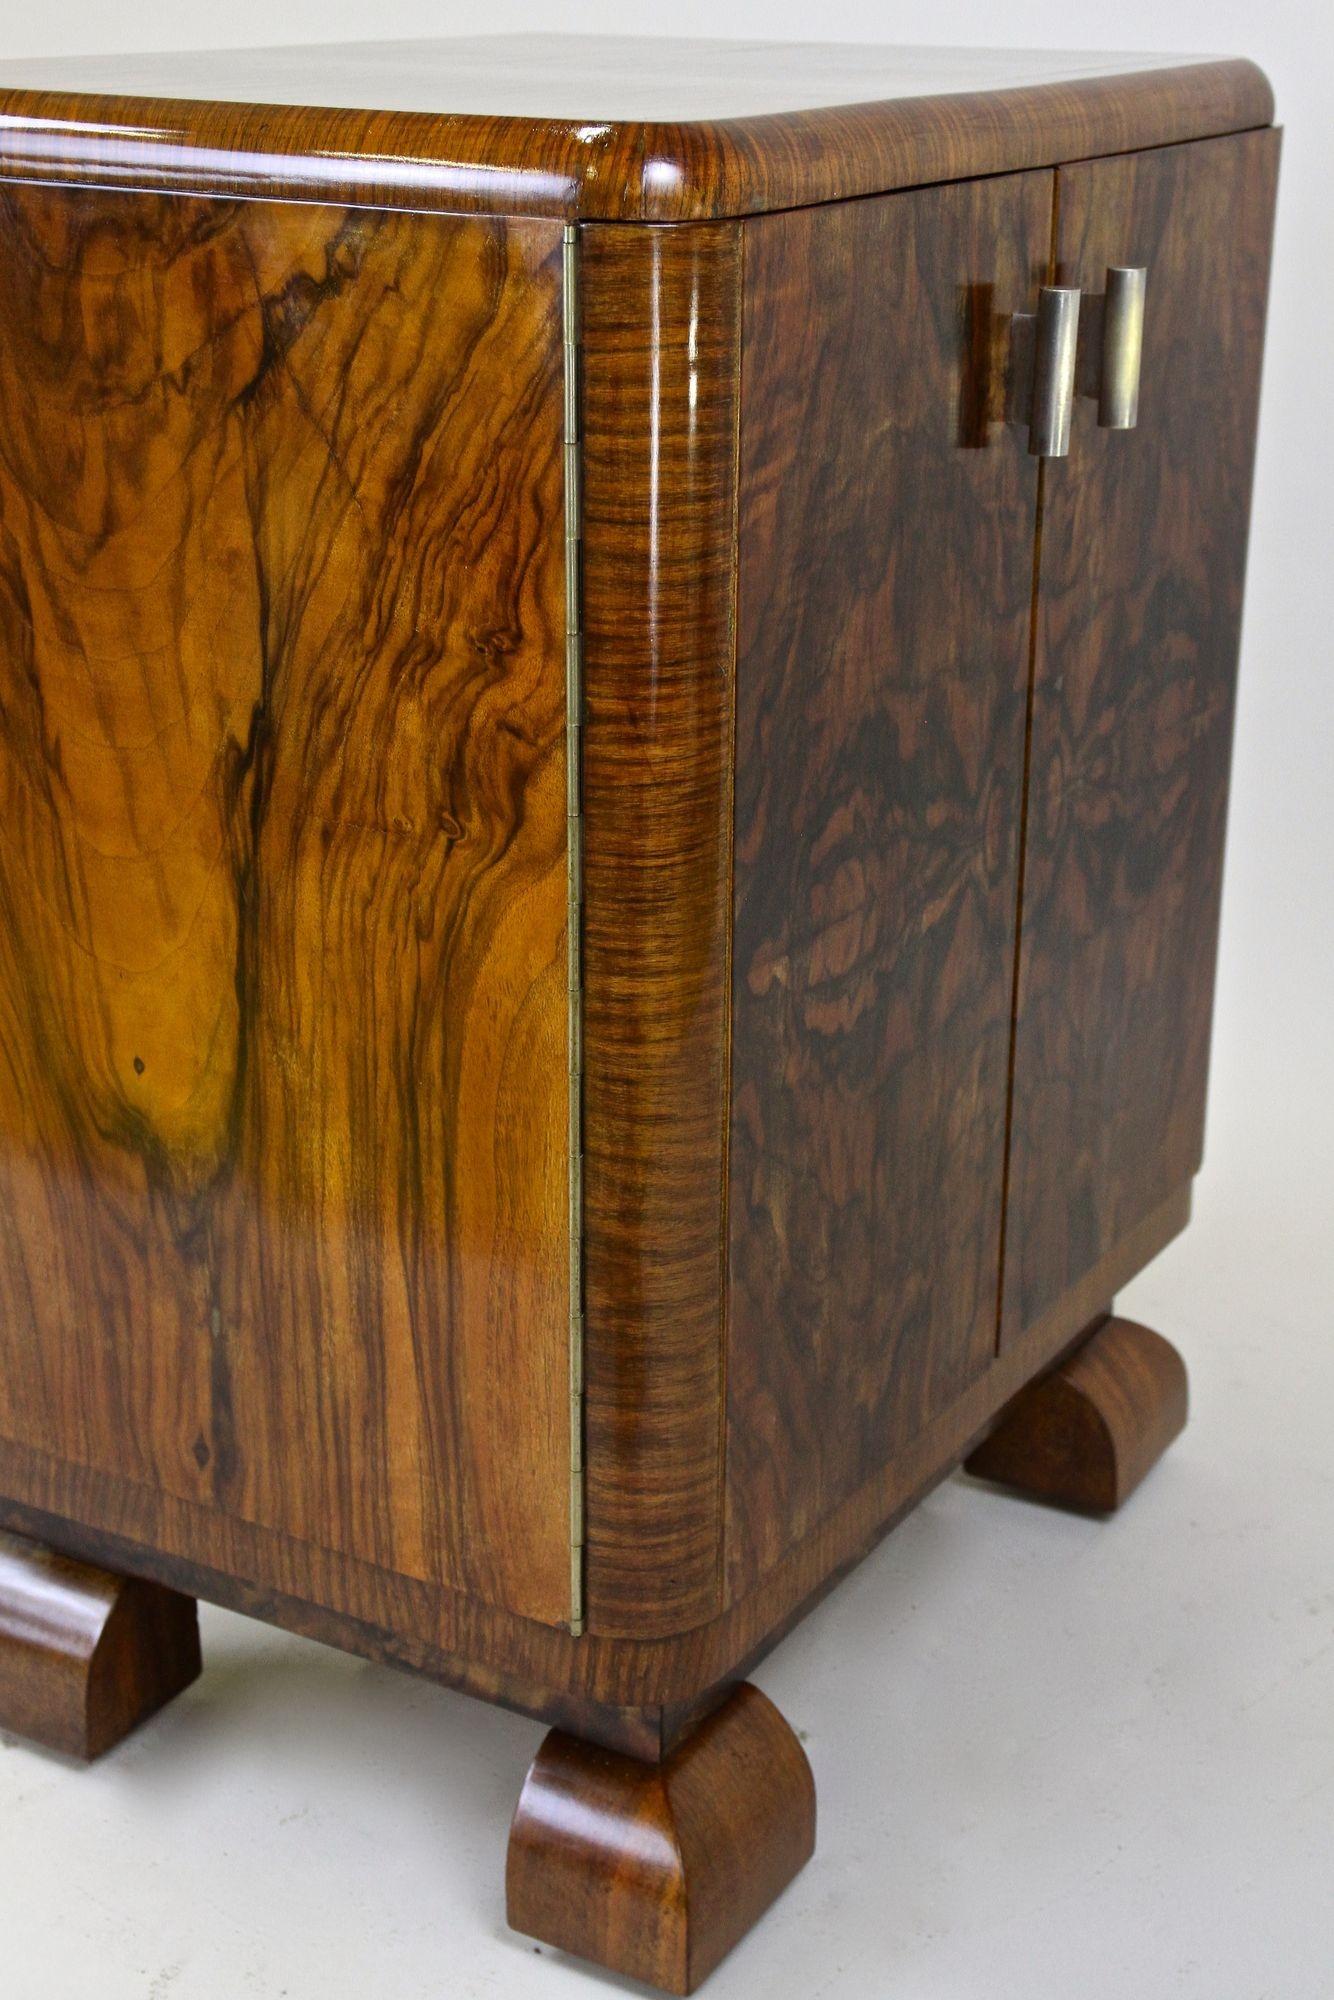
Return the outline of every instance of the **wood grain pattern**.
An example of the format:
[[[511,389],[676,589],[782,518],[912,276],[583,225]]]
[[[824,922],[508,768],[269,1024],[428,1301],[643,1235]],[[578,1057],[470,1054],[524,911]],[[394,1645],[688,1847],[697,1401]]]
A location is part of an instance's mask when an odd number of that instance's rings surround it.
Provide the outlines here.
[[[1051,176],[1035,173],[771,218],[748,225],[740,515],[728,1349],[728,1591],[736,1597],[990,1365],[994,1340],[1037,471],[1015,429],[988,430],[1002,325],[1030,303],[1050,246]]]
[[[1005,674],[990,704],[961,607],[1021,595],[994,516],[1029,472],[992,433],[994,330],[1044,261],[991,182],[763,220],[758,230],[830,229],[794,304],[827,339],[747,317],[746,342],[789,340],[800,364],[767,420],[771,479],[752,488],[759,550],[798,488],[828,564],[809,568],[795,608],[782,561],[751,568],[757,632],[793,613],[823,679],[777,678],[792,732],[742,716],[737,989],[782,1050],[782,967],[809,1010],[775,1097],[823,1175],[810,1234],[779,1145],[732,1183],[801,1255],[784,1271],[750,1263],[751,1333],[781,1336],[732,1385],[745,1433],[724,1596],[729,959],[738,437],[745,236],[752,224],[586,228],[589,1631],[567,1633],[563,595],[560,575],[560,229],[393,209],[582,201],[547,175],[554,136],[525,127],[516,183],[492,132],[187,106],[176,137],[147,112],[142,154],[0,113],[0,1520],[77,1553],[559,1720],[598,1740],[656,1758],[1057,1359],[1184,1221],[1191,1161],[1051,1274],[984,1369],[964,1224],[937,1194],[958,1181],[983,1212],[996,959],[1012,824],[984,770],[1005,771]],[[839,1079],[889,1076],[901,1216],[891,1202],[872,1255],[831,1264],[845,1304],[897,1285],[910,1299],[916,1361],[839,1348],[836,1321],[801,1327],[806,1248],[842,1217],[860,1111]],[[850,121],[825,162],[765,181],[749,166],[736,200],[800,186],[805,200],[856,171],[964,170],[1000,142],[975,100]],[[984,91],[1011,147],[1091,149],[1116,129],[1184,133],[1204,114],[1194,80],[1026,101]],[[375,211],[18,187],[4,172],[217,180],[303,196],[355,183]],[[880,874],[863,907],[835,839],[806,872],[783,837],[775,786],[827,833],[854,807]],[[1192,465],[1173,460],[1168,594],[1219,556],[1182,541],[1200,526]],[[590,198],[638,212],[646,156],[598,140],[578,165],[623,178]],[[798,1380],[829,1398],[789,1496],[755,1440],[806,1443]],[[776,435],[824,411],[840,463],[825,473]],[[936,233],[900,242],[874,212],[923,201]],[[854,502],[877,452],[898,469],[869,525]],[[874,374],[822,312],[821,285],[839,287]],[[971,573],[948,518],[964,516],[985,566]],[[824,790],[795,773],[790,735],[801,731]],[[894,542],[910,476],[922,535]],[[1246,303],[1211,340],[1248,350]],[[894,966],[911,1005],[895,1012],[875,985]],[[861,416],[830,408],[833,382],[865,398]],[[833,750],[846,745],[858,786],[841,796]],[[851,713],[864,690],[872,720],[865,756]],[[805,928],[770,922],[781,888]],[[264,146],[207,160],[197,142]]]
[[[649,1766],[553,1732],[544,1743],[528,1774],[512,1827],[507,1862],[507,1920],[518,1930],[676,1995],[692,1993],[809,1859],[815,1843],[815,1791],[807,1759],[789,1725],[758,1688],[745,1684],[661,1766]]]
[[[807,47],[754,43],[742,48],[736,97],[744,105],[755,99],[754,68],[762,63],[774,80],[758,101],[775,108],[739,115],[715,81],[701,93],[699,75],[715,76],[730,52],[702,56],[697,44],[579,37],[561,59],[562,38],[506,37],[377,48],[286,51],[292,103],[281,102],[282,51],[134,60],[79,57],[56,70],[62,88],[31,87],[34,65],[14,65],[14,82],[0,77],[0,172],[15,177],[189,192],[588,219],[673,222],[736,216],[1160,145],[1268,124],[1273,92],[1249,61],[1066,57],[1019,52]],[[665,89],[681,107],[655,112]],[[812,77],[828,79],[812,101]]]
[[[442,220],[313,207],[222,204],[9,187],[0,199],[0,1040],[0,1435],[52,1458],[547,1620],[569,1616],[566,1202],[565,809],[559,228]]]
[[[101,1756],[195,1680],[202,1669],[195,1600],[159,1585],[114,1575],[59,1555],[35,1542],[0,1533],[0,1727],[84,1762]]]
[[[1019,1394],[986,1440],[964,1461],[969,1474],[1017,1489],[1032,1497],[1080,1511],[1109,1514],[1121,1505],[1183,1429],[1189,1412],[1186,1368],[1175,1348],[1149,1327],[1108,1316],[1066,1362]]]
[[[980,1440],[1006,1402],[1072,1347],[1116,1293],[1186,1226],[1190,1211],[1189,1186],[1176,1191],[1047,1313],[1009,1344],[991,1369],[892,1458],[877,1464],[860,1487],[760,1579],[747,1595],[698,1628],[658,1638],[571,1636],[569,1632],[287,1537],[110,1477],[59,1464],[0,1439],[0,1523],[113,1569],[141,1575],[298,1632],[461,1688],[643,1757],[671,1747],[688,1716],[750,1670],[882,1536]]]
[[[737,405],[741,309],[739,231],[726,224],[667,231],[590,228],[582,232],[586,753],[584,782],[586,1471],[587,1477],[586,1605],[590,1631],[646,1637],[700,1625],[718,1609],[721,1539],[722,1277]]]
[[[1200,1164],[1236,669],[1278,139],[1268,132],[1060,170],[1059,279],[1100,293],[1108,264],[1149,268],[1139,428],[1125,434],[1097,429],[1095,404],[1077,403],[1069,458],[1047,466],[1044,496],[1002,1338],[1028,1323]]]

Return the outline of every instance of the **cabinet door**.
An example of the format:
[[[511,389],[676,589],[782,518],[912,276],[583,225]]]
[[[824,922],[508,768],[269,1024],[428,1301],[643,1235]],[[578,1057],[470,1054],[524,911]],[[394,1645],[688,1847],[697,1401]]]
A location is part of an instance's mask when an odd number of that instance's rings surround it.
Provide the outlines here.
[[[734,1595],[834,1510],[991,1364],[994,1353],[1037,470],[1022,432],[988,423],[1007,315],[1030,307],[1049,258],[1052,176],[1033,172],[758,219],[746,226],[740,480],[727,1382],[727,1572]]]
[[[224,1571],[283,1576],[291,1594],[337,1605],[361,1566],[472,1595],[554,1623],[570,1615],[561,270],[560,225],[8,186],[0,196],[0,1492]]]
[[[1109,265],[1145,265],[1148,276],[1139,425],[1126,433],[1098,428],[1096,402],[1078,400],[1068,458],[1044,468],[1002,1330],[1012,1334],[1031,1322],[1194,1174],[1200,1164],[1242,589],[1278,138],[1267,130],[1060,169],[1058,180],[1058,281],[1101,294]]]

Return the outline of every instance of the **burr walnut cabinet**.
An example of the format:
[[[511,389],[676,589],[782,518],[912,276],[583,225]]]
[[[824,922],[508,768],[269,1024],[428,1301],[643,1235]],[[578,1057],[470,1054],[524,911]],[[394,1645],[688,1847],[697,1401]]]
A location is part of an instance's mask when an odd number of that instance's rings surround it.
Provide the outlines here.
[[[476,41],[15,65],[0,73],[0,1628],[0,1722],[91,1756],[194,1677],[200,1595],[551,1721],[510,1834],[509,1909],[515,1926],[678,1992],[695,1986],[811,1852],[815,1800],[803,1751],[746,1671],[910,1503],[955,1466],[1092,1511],[1113,1509],[1185,1420],[1185,1372],[1165,1340],[1112,1314],[1114,1293],[1184,1226],[1201,1144],[1242,583],[1278,143],[1265,79],[1244,61],[489,38]]]

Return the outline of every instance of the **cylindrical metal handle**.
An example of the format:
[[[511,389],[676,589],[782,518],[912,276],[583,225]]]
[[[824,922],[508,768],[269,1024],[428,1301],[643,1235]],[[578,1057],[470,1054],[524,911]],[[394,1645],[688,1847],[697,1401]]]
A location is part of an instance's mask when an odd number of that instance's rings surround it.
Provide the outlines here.
[[[1107,270],[1104,311],[1098,423],[1103,428],[1126,430],[1136,426],[1141,366],[1147,270],[1141,267],[1112,267]]]
[[[1040,290],[1036,323],[1033,389],[1029,441],[1030,454],[1046,458],[1064,457],[1068,451],[1074,390],[1080,301],[1080,289],[1068,287],[1044,287]]]

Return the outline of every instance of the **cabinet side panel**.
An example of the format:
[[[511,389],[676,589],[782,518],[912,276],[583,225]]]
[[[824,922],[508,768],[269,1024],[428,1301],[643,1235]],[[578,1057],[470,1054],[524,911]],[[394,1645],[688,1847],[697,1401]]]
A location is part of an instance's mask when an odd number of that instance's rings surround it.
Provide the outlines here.
[[[739,568],[727,1448],[729,1591],[739,1595],[965,1392],[993,1359],[1037,477],[1020,433],[993,422],[1007,315],[1030,306],[1050,250],[1052,176],[1038,172],[769,218],[747,225]]]
[[[585,691],[585,1085],[587,1605],[590,1631],[646,1636],[690,1628],[717,1612],[720,1587],[723,1246],[737,404],[740,327],[740,237],[734,225],[582,229]]]
[[[9,186],[0,192],[0,1437],[36,1454],[291,1540],[339,1556],[555,1621],[569,1616],[565,808],[559,226]]]
[[[1270,130],[1059,170],[1059,280],[1101,294],[1108,265],[1145,265],[1148,275],[1138,427],[1126,432],[1099,429],[1094,400],[1077,401],[1069,457],[1046,468],[1037,627],[1029,816],[1017,1019],[1003,1339],[1029,1324],[1200,1166],[1242,593],[1279,136]]]

